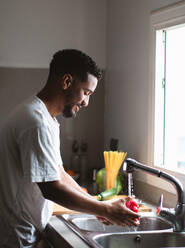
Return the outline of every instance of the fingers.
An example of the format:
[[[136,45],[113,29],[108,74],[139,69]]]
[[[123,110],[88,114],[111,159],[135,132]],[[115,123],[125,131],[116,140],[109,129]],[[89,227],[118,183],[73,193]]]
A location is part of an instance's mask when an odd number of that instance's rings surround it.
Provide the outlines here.
[[[126,226],[130,227],[137,226],[141,223],[137,220],[139,219],[133,218],[131,218],[127,216],[128,217],[124,216],[120,216],[122,217],[118,219],[119,218],[111,218],[111,221],[115,224],[121,226]]]
[[[140,223],[140,222],[139,218],[132,218],[129,220],[132,225],[138,226]]]
[[[129,201],[134,199],[133,195],[131,198],[131,196],[127,196],[125,199],[125,201]]]
[[[111,221],[105,218],[100,216],[96,216],[97,219],[103,224],[107,225],[111,225],[115,224],[121,226],[127,226],[132,227],[130,226],[136,225],[135,221],[131,220],[131,222],[128,218],[128,221],[125,217],[125,219],[121,221],[121,220],[114,219],[114,221]]]
[[[126,214],[132,217],[136,218],[140,217],[140,214],[133,211],[125,207],[124,209],[125,213]]]
[[[111,201],[107,202],[109,207],[108,213],[109,213],[106,217],[107,220],[109,220],[109,222],[122,226],[136,226],[140,223],[138,218],[140,217],[140,214],[137,213],[126,207],[126,201],[123,199],[119,199],[115,201]]]
[[[137,214],[133,212],[134,213],[123,214],[120,216],[120,220],[125,223],[129,224],[129,226],[134,226],[132,225],[137,226],[140,224],[140,223],[138,214]]]
[[[135,212],[132,210],[126,207],[126,201],[123,199],[119,199],[116,201],[112,202],[112,204],[120,206],[122,213],[123,214],[129,215],[131,217],[136,218],[140,217],[140,213],[139,215],[137,212]]]
[[[125,218],[121,219],[122,223],[123,223],[130,227],[137,226],[140,224],[140,221],[136,218],[123,217]]]
[[[110,225],[115,224],[109,221],[109,220],[104,217],[98,216],[95,217],[102,223],[106,225]]]
[[[105,225],[112,225],[114,224],[109,221],[105,219],[106,220],[102,220],[101,223]]]

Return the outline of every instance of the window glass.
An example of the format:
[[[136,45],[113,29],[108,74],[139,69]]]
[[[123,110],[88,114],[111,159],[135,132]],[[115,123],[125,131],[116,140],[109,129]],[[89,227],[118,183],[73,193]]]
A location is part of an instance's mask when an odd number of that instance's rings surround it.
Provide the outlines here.
[[[171,170],[185,172],[185,25],[181,24],[156,31],[155,77],[155,112],[154,135],[154,164],[159,165]]]

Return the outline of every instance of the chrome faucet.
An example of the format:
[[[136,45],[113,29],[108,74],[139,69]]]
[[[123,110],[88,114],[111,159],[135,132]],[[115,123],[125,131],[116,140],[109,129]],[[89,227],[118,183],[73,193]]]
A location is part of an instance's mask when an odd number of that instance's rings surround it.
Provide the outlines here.
[[[137,169],[142,170],[148,173],[164,179],[168,181],[175,187],[177,194],[177,203],[175,208],[165,208],[162,206],[163,200],[163,196],[161,196],[160,201],[160,205],[157,210],[158,214],[158,215],[171,222],[173,226],[173,230],[176,232],[185,232],[185,197],[182,185],[180,181],[176,178],[173,176],[169,174],[149,166],[143,164],[138,162],[134,159],[128,158],[125,163],[126,163],[126,170],[130,172],[129,173],[134,171],[134,169]]]

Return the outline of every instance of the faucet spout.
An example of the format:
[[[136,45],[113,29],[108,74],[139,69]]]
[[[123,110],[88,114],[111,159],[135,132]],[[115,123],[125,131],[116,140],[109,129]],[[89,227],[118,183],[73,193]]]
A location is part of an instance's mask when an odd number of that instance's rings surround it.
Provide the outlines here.
[[[181,232],[181,231],[185,231],[185,197],[183,187],[181,183],[178,179],[171,175],[158,169],[148,166],[138,162],[134,159],[128,158],[126,161],[127,167],[127,171],[131,172],[135,169],[138,169],[146,172],[153,175],[164,179],[168,181],[175,187],[177,194],[177,204],[175,208],[170,209],[161,207],[159,214],[162,217],[166,219],[171,222],[172,222],[174,229],[174,231]]]

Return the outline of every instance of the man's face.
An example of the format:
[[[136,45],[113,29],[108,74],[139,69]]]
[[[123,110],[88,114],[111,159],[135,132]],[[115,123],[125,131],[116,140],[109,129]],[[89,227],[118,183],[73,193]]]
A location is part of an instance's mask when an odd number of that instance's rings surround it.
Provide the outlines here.
[[[70,87],[71,88],[67,90],[65,106],[64,105],[63,116],[66,117],[75,117],[78,111],[83,107],[87,107],[89,102],[90,95],[94,92],[97,86],[97,83],[98,81],[96,77],[90,74],[89,74],[86,82],[80,82],[76,83]]]

